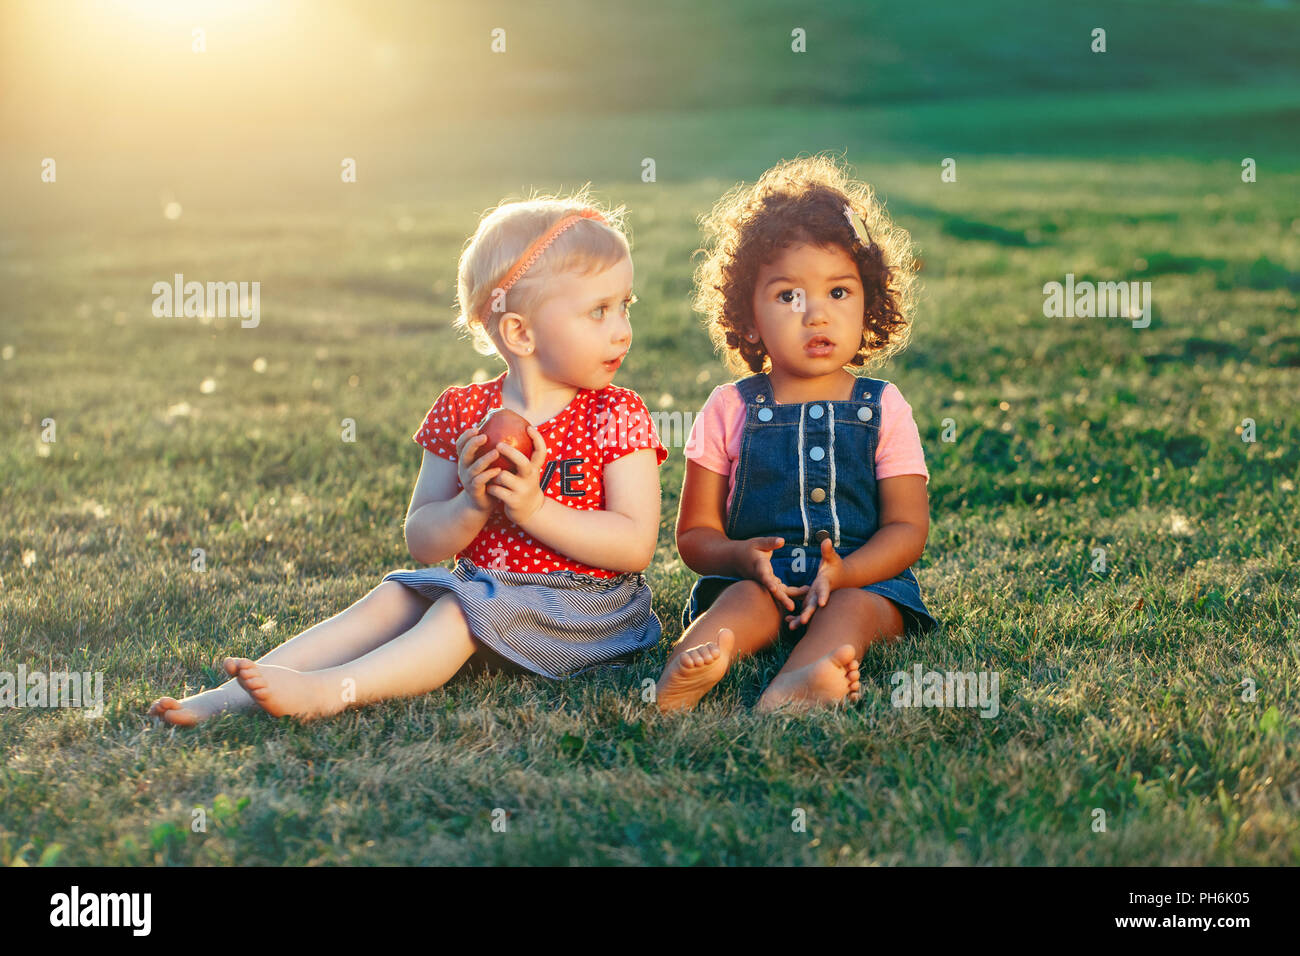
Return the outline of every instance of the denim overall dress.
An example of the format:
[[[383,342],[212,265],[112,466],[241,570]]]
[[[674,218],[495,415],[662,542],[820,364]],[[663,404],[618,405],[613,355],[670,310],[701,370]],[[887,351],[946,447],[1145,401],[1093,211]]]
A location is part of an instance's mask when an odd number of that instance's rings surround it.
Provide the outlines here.
[[[877,530],[879,521],[875,464],[881,414],[881,395],[888,382],[858,376],[850,400],[778,405],[767,374],[759,373],[736,382],[747,409],[732,501],[727,514],[726,535],[733,539],[781,535],[784,546],[771,554],[775,576],[791,587],[812,584],[821,562],[821,541],[829,537],[841,558],[862,546]],[[884,595],[898,605],[907,630],[928,631],[939,623],[925,607],[916,577],[909,567],[894,578],[867,585],[863,589]],[[736,578],[706,574],[695,582],[683,613],[683,628],[704,612]]]

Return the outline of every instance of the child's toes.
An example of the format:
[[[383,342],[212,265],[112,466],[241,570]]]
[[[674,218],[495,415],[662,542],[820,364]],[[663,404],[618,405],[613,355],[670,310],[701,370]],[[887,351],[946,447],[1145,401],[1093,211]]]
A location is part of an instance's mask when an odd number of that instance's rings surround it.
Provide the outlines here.
[[[834,662],[837,666],[842,667],[847,671],[851,663],[856,664],[857,660],[854,656],[854,649],[852,645],[845,644],[837,648],[830,656],[830,660]]]
[[[249,669],[256,671],[256,666],[255,662],[247,658],[237,657],[227,657],[223,663],[223,667],[229,675],[238,679]]]
[[[250,692],[264,688],[268,685],[261,672],[254,666],[240,667],[236,678],[241,687]]]
[[[180,706],[179,701],[171,697],[162,697],[153,703],[149,709],[148,714],[154,716],[160,716],[167,710],[178,708]]]

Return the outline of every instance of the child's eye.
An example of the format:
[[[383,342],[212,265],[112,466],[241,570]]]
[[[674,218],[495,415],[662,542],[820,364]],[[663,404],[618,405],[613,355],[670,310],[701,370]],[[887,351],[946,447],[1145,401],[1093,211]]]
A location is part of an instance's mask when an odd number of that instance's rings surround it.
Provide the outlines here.
[[[778,300],[784,303],[788,304],[793,302],[793,296],[794,294],[793,290],[784,290],[779,292],[777,296]]]
[[[608,306],[602,305],[593,309],[590,314],[592,318],[599,320],[603,319],[608,309]],[[622,300],[621,306],[623,313],[626,314],[631,305],[637,302],[637,298],[634,294]]]
[[[848,297],[852,291],[842,286],[838,286],[831,290],[831,294],[833,298],[841,299]],[[843,292],[844,296],[836,296],[835,292]]]

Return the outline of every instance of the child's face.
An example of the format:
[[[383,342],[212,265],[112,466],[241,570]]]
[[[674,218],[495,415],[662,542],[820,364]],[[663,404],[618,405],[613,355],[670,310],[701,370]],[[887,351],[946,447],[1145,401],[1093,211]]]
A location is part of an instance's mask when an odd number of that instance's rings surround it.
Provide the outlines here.
[[[849,363],[859,350],[864,326],[864,292],[856,262],[843,248],[800,244],[783,249],[774,260],[759,267],[753,299],[754,328],[777,370],[801,377],[815,377],[832,373]]]
[[[598,391],[611,383],[631,343],[632,333],[628,312],[632,296],[633,267],[630,258],[626,257],[616,265],[602,271],[585,275],[573,272],[563,273],[548,282],[546,296],[533,317],[536,338],[537,362],[548,379]]]

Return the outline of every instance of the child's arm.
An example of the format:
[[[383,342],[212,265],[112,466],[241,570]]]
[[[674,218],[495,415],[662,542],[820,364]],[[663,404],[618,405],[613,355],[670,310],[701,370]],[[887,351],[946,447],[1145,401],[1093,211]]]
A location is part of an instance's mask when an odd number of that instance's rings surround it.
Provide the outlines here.
[[[913,565],[923,553],[929,530],[928,495],[925,476],[908,474],[882,479],[878,482],[879,522],[877,530],[866,543],[840,559],[828,539],[822,542],[822,561],[817,575],[806,596],[802,613],[789,619],[792,626],[806,625],[816,608],[825,605],[831,591],[841,587],[856,588],[892,578]]]
[[[900,475],[878,481],[879,523],[876,533],[863,545],[843,558],[844,587],[859,587],[892,578],[913,565],[924,552],[929,526],[928,492],[925,477],[920,475]]]
[[[688,459],[676,529],[676,544],[684,563],[697,573],[754,579],[764,585],[779,603],[789,611],[796,610],[792,596],[802,595],[808,587],[789,588],[774,575],[770,560],[771,552],[784,544],[783,538],[773,536],[738,540],[727,538],[723,522],[729,486],[728,477]]]
[[[517,465],[517,475],[503,470],[488,488],[488,494],[503,501],[507,516],[540,543],[585,565],[620,572],[640,572],[647,568],[654,556],[658,533],[661,501],[655,450],[642,447],[604,465],[605,508],[601,510],[577,510],[544,495],[538,480],[548,451],[540,432],[532,425],[528,430],[535,447],[532,461],[510,446],[499,444],[496,448]]]
[[[456,463],[425,450],[403,530],[409,552],[416,562],[434,564],[452,557],[467,546],[482,529],[490,514],[493,503],[485,490],[487,482],[501,471],[499,467],[489,467],[499,455],[494,449],[473,458],[488,439],[475,429],[467,429],[456,441]]]

